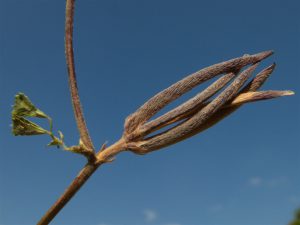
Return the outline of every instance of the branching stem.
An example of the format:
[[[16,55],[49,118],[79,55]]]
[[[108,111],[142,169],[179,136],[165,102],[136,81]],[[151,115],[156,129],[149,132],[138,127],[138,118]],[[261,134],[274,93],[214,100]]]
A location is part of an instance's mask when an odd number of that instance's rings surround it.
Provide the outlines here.
[[[85,122],[80,101],[76,79],[72,38],[73,34],[74,6],[76,0],[66,0],[65,43],[65,50],[71,96],[76,120],[81,140],[78,146],[73,146],[73,149],[65,147],[68,150],[82,154],[87,157],[88,162],[61,196],[46,213],[37,224],[40,225],[48,225],[60,211],[85,183],[94,172],[103,164],[114,160],[114,156],[123,151],[128,150],[138,154],[145,154],[178,142],[194,135],[208,128],[230,114],[244,103],[294,94],[290,91],[272,91],[256,92],[272,72],[275,65],[270,66],[257,75],[250,83],[243,88],[242,87],[249,78],[259,62],[271,55],[273,51],[268,51],[253,55],[247,55],[210,66],[190,75],[179,81],[152,97],[135,112],[126,119],[124,132],[121,139],[107,148],[104,144],[97,154],[96,153]],[[226,74],[203,91],[190,100],[175,109],[156,119],[148,121],[158,112],[167,105],[200,84],[220,74]],[[23,121],[17,121],[15,129],[17,135],[24,135],[45,133],[45,130],[33,130],[39,128],[23,118]],[[250,66],[239,74],[231,84],[213,100],[207,101],[219,91],[244,67],[250,65]],[[177,121],[182,122],[167,130],[155,135],[149,136],[155,131],[167,125],[172,124]],[[55,138],[52,132],[52,121],[49,134],[54,140]],[[26,104],[25,112],[30,112],[30,104]],[[57,142],[63,146],[63,134]]]
[[[99,166],[106,161],[97,160],[94,151],[94,147],[87,128],[83,114],[79,96],[76,78],[74,59],[73,44],[73,31],[74,9],[75,0],[66,0],[66,9],[65,32],[65,51],[68,73],[71,96],[76,121],[80,136],[83,143],[92,153],[88,156],[89,161],[81,171],[70,185],[61,196],[52,206],[40,220],[37,224],[40,225],[45,225],[50,223],[53,219],[60,211],[69,201],[96,170]],[[121,145],[112,145],[110,149],[117,152],[116,148],[120,149]]]
[[[122,138],[121,140],[117,142],[109,147],[105,149],[101,149],[97,155],[97,159],[93,162],[88,162],[61,196],[51,207],[40,220],[36,225],[46,225],[50,223],[53,219],[77,192],[84,184],[95,171],[103,164],[107,162],[110,162],[113,157],[117,154],[125,150],[125,144]]]

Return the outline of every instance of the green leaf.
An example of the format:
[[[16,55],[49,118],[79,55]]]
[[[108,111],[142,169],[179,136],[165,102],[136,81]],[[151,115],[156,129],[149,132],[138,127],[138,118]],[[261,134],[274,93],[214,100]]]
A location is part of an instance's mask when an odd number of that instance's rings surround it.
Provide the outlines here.
[[[26,95],[22,93],[18,93],[15,97],[15,103],[13,107],[12,115],[14,116],[25,117],[34,117],[45,118],[49,118],[47,115],[36,107],[34,105]]]
[[[16,116],[18,115],[13,115],[12,120],[13,124],[12,131],[14,135],[34,135],[49,134],[49,132],[36,124],[22,117]]]

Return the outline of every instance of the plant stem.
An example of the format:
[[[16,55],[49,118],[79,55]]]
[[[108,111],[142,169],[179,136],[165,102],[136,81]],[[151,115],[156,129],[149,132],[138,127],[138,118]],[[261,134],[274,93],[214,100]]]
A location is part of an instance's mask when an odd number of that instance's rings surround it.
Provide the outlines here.
[[[88,155],[88,162],[61,196],[51,207],[40,220],[36,225],[46,225],[50,223],[54,218],[61,210],[72,198],[77,192],[85,183],[89,178],[98,168],[101,165],[112,160],[114,156],[125,149],[126,144],[123,139],[120,140],[106,149],[101,149],[96,156],[94,147],[87,128],[84,118],[79,96],[76,78],[74,59],[73,46],[72,40],[73,34],[74,6],[75,0],[66,0],[66,9],[65,32],[65,51],[67,64],[70,89],[74,112],[81,139],[83,143],[86,147],[91,150],[91,154]]]
[[[93,163],[87,163],[70,185],[61,196],[52,206],[40,220],[37,224],[38,225],[44,225],[49,224],[52,220],[77,192],[88,179],[96,170],[99,166]]]
[[[95,150],[87,128],[83,114],[79,96],[76,78],[74,59],[73,46],[73,28],[74,14],[74,10],[75,0],[66,0],[66,8],[65,31],[65,52],[68,71],[69,83],[74,112],[77,124],[78,129],[80,134],[80,137],[85,146],[91,150]]]
[[[109,147],[101,151],[97,155],[97,160],[92,162],[88,162],[84,167],[79,173],[70,185],[64,192],[61,196],[51,207],[40,220],[36,225],[46,225],[50,223],[53,219],[60,211],[71,199],[84,184],[89,178],[99,167],[101,165],[108,161],[117,154],[125,150],[125,144],[122,138],[121,140],[117,142]]]

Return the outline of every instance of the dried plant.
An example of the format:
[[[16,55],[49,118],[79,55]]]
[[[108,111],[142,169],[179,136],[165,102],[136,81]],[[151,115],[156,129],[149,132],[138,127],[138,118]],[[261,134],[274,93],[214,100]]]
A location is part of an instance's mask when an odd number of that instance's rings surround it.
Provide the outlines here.
[[[57,214],[97,169],[101,165],[108,162],[112,162],[117,154],[124,151],[130,151],[134,153],[143,155],[176,143],[204,131],[232,113],[245,103],[254,102],[293,94],[293,91],[258,91],[274,70],[275,63],[260,72],[251,80],[247,83],[261,61],[272,55],[273,51],[267,51],[252,55],[246,55],[210,66],[188,76],[157,94],[141,106],[138,110],[127,117],[124,127],[124,132],[120,140],[108,147],[104,144],[98,152],[96,152],[91,139],[84,119],[77,87],[74,60],[72,39],[73,31],[74,0],[66,0],[65,45],[65,49],[69,80],[69,84],[75,116],[80,136],[79,144],[69,147],[65,146],[63,133],[59,131],[59,137],[55,136],[52,130],[52,121],[50,117],[34,106],[27,96],[21,93],[16,96],[15,105],[12,113],[13,131],[14,135],[29,135],[48,134],[52,140],[49,145],[57,146],[69,151],[81,154],[86,157],[88,162],[71,184],[62,195],[40,220],[39,225],[49,224]],[[205,89],[195,96],[172,110],[154,119],[150,119],[170,103],[197,86],[217,76],[221,76]],[[50,125],[49,131],[26,119],[28,117],[48,118]],[[165,130],[167,126],[171,127]]]

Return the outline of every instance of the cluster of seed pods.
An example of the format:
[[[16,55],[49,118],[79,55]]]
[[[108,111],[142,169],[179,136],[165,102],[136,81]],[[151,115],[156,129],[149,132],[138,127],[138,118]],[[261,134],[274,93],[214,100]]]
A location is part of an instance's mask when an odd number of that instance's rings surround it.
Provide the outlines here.
[[[154,96],[145,103],[135,112],[127,117],[123,136],[127,143],[127,149],[138,154],[144,154],[171,145],[201,132],[212,126],[227,116],[240,107],[244,103],[274,98],[287,95],[292,95],[293,91],[257,91],[263,84],[275,68],[275,63],[259,72],[251,81],[246,84],[261,61],[273,54],[273,51],[266,51],[252,55],[246,55],[210,66],[192,74],[177,82]],[[159,117],[151,120],[151,118],[167,105],[195,87],[217,76],[222,76],[201,92],[192,98]],[[171,124],[169,129],[159,132],[159,130]],[[212,97],[221,91],[215,98]],[[157,130],[155,135],[150,135]]]

